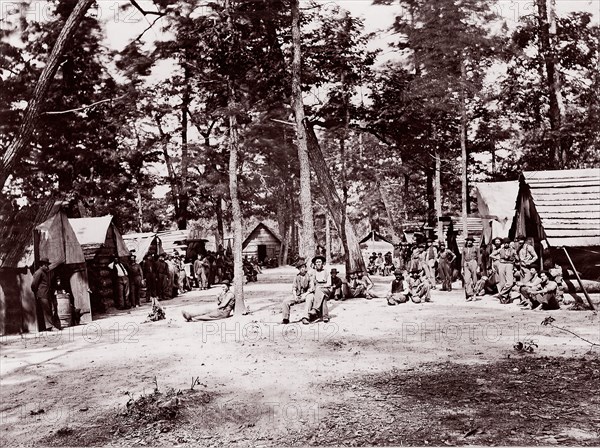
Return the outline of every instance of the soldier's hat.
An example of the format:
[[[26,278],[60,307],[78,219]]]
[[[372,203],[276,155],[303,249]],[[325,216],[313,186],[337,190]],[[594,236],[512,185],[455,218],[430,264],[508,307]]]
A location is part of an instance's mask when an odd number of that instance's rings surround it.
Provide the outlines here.
[[[295,267],[299,269],[304,266],[306,266],[306,262],[305,259],[301,258],[295,263]]]
[[[312,264],[315,264],[316,261],[320,259],[324,263],[326,262],[326,258],[324,256],[320,255],[316,255],[311,261]]]

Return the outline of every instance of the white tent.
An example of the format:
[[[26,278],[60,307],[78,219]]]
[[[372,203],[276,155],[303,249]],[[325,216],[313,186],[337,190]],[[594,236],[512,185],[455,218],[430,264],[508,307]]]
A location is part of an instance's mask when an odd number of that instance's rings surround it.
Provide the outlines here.
[[[481,217],[483,226],[482,233],[483,244],[490,244],[493,238],[499,237],[504,238],[509,236],[509,233],[515,213],[516,203],[519,187],[519,181],[507,181],[505,182],[477,183],[475,186],[475,195],[477,200],[478,214]]]
[[[145,233],[132,233],[123,235],[123,239],[128,249],[135,254],[138,262],[142,260],[150,250],[153,244],[156,244],[156,248],[157,254],[163,253],[160,239],[155,232],[147,232]]]

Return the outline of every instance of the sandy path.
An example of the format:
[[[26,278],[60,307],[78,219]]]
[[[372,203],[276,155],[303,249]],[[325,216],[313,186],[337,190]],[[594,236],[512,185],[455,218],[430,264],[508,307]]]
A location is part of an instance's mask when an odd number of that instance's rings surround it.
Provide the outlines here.
[[[434,303],[388,306],[383,299],[369,301],[361,299],[331,304],[331,323],[280,325],[280,302],[288,293],[295,270],[288,268],[266,270],[257,283],[246,286],[247,302],[253,314],[210,323],[186,323],[181,316],[181,309],[213,309],[215,291],[194,291],[165,303],[168,320],[142,324],[149,308],[116,315],[58,333],[2,338],[0,357],[0,442],[5,446],[33,444],[63,427],[88,428],[95,420],[123,409],[131,393],[134,398],[153,390],[155,377],[160,390],[189,389],[193,379],[198,378],[200,385],[194,387],[210,394],[211,402],[198,413],[192,428],[194,439],[166,434],[157,438],[157,444],[199,443],[205,439],[207,444],[217,435],[231,444],[275,444],[279,435],[322,423],[333,402],[348,403],[353,397],[336,395],[328,385],[364,374],[416,369],[425,363],[450,361],[468,364],[488,364],[515,355],[513,346],[516,341],[535,340],[540,355],[569,357],[580,356],[589,351],[589,344],[571,335],[539,324],[546,315],[553,315],[557,324],[593,341],[600,342],[599,316],[591,312],[572,312],[560,310],[549,313],[525,312],[511,305],[501,305],[489,297],[479,302],[466,303],[461,290],[445,293],[434,291]],[[377,290],[383,291],[390,279],[376,279]],[[292,320],[301,318],[299,306],[292,311]],[[136,444],[130,440],[120,439],[111,443]]]

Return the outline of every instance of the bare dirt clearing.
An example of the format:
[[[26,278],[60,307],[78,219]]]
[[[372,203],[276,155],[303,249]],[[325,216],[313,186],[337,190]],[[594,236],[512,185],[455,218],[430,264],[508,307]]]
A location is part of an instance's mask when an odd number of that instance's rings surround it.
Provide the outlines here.
[[[434,291],[432,304],[388,306],[384,300],[353,300],[332,304],[330,323],[280,325],[280,301],[289,294],[294,268],[266,270],[257,283],[246,285],[247,301],[252,314],[218,322],[184,323],[181,309],[214,309],[214,291],[194,291],[166,303],[167,320],[142,324],[150,307],[116,315],[58,333],[3,338],[0,358],[1,446],[28,445],[205,445],[209,446],[306,445],[443,445],[468,444],[501,445],[600,445],[599,350],[590,351],[590,344],[557,329],[539,324],[550,314],[558,324],[593,342],[600,342],[600,322],[596,313],[562,311],[535,313],[500,304],[488,297],[479,302],[465,303],[462,290],[446,293]],[[534,341],[538,346],[533,354],[518,352],[512,347],[518,342]],[[382,293],[390,279],[375,278],[378,291]],[[301,307],[293,308],[292,320],[301,318]]]

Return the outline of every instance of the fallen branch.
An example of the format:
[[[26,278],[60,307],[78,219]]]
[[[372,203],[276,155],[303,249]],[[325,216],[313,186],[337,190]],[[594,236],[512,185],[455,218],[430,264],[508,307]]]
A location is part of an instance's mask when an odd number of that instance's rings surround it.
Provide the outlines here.
[[[550,326],[557,329],[568,333],[588,343],[593,347],[596,346],[600,346],[600,344],[590,341],[579,335],[570,330],[551,324],[556,320],[552,317],[548,315],[541,324],[545,326]]]

